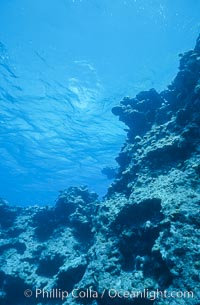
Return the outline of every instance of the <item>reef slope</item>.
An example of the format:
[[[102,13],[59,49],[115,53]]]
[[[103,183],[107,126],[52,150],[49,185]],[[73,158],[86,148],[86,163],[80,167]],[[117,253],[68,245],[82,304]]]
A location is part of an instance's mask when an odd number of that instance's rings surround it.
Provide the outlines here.
[[[199,229],[200,225],[200,111],[200,36],[194,49],[181,55],[178,74],[166,90],[160,93],[153,89],[139,93],[135,98],[126,98],[112,110],[127,126],[127,139],[117,159],[119,171],[104,200],[99,202],[96,194],[88,191],[86,187],[72,187],[60,194],[55,207],[10,207],[3,199],[0,203],[0,221],[1,225],[0,248],[0,299],[2,305],[45,304],[58,304],[127,305],[131,304],[178,305],[200,305],[200,253],[199,249],[200,233]],[[156,298],[151,295],[141,298],[122,296],[123,292],[137,291],[174,291],[179,292],[192,291],[194,297]],[[63,301],[60,297],[35,296],[35,288],[47,291],[68,291],[69,295]],[[25,297],[23,292],[29,288],[34,294],[30,297]],[[119,296],[108,295],[111,291],[119,292]],[[76,295],[71,294],[76,290]],[[88,290],[93,293],[88,295]]]

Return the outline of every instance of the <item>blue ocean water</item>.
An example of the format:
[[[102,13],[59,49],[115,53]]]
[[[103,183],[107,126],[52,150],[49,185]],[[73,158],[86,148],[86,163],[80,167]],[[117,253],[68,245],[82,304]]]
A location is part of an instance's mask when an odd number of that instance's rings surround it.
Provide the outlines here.
[[[167,86],[177,71],[178,54],[193,47],[200,28],[199,10],[200,4],[199,0],[47,0],[0,0],[0,76],[0,151],[1,155],[0,168],[0,196],[15,204],[53,204],[59,191],[70,186],[87,185],[102,197],[111,181],[101,172],[106,166],[116,167],[115,158],[118,154],[126,136],[123,125],[110,111],[125,96],[131,96],[142,90],[154,87],[161,90]]]

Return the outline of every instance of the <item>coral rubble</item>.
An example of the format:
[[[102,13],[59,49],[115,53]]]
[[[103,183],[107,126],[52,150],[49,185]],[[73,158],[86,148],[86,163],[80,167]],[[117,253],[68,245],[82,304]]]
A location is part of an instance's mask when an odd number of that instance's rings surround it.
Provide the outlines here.
[[[135,98],[126,98],[112,110],[128,127],[127,139],[117,159],[119,169],[115,179],[103,201],[98,201],[96,194],[88,191],[86,187],[72,187],[61,193],[55,207],[34,207],[24,208],[10,207],[3,199],[0,203],[1,240],[0,247],[0,297],[2,305],[45,304],[81,304],[104,305],[110,304],[121,305],[137,304],[174,305],[200,305],[200,253],[199,249],[200,233],[199,229],[200,223],[200,108],[200,36],[194,49],[181,55],[179,72],[168,89],[160,93],[153,89],[139,93]],[[194,297],[157,297],[147,296],[133,297],[133,291],[171,291],[179,293],[192,292]],[[25,290],[34,294],[28,298],[24,294]],[[41,289],[37,298],[34,293],[36,289]],[[61,291],[65,291],[65,298],[61,298]],[[47,294],[42,295],[43,289]]]

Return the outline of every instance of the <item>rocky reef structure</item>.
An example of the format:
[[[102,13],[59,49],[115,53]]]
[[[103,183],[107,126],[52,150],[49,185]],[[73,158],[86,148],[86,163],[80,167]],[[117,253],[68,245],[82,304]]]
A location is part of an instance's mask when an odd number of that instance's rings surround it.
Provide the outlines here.
[[[181,55],[179,72],[168,89],[158,94],[154,89],[140,93],[134,98],[124,98],[120,105],[113,108],[113,113],[128,126],[127,139],[118,157],[119,169],[116,178],[103,201],[98,201],[96,194],[88,191],[86,187],[72,187],[61,193],[55,207],[33,207],[25,208],[11,207],[2,200],[0,204],[1,241],[0,246],[0,299],[2,305],[45,304],[55,304],[128,305],[132,304],[141,305],[151,304],[158,305],[200,305],[200,299],[200,182],[200,36],[194,49]]]

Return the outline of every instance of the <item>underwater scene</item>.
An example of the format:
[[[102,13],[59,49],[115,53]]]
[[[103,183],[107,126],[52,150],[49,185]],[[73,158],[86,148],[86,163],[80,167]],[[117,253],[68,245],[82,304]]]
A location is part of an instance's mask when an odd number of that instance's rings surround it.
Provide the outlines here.
[[[200,305],[200,0],[0,0],[0,198],[0,305],[186,305]]]

